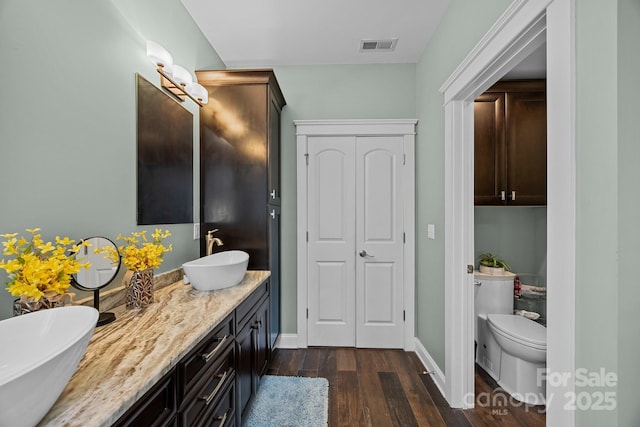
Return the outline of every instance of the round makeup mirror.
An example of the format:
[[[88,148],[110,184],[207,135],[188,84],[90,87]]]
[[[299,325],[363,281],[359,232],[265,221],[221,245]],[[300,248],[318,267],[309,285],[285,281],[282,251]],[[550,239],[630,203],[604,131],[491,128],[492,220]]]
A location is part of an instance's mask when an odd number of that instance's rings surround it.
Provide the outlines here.
[[[82,240],[88,242],[90,246],[82,246],[76,256],[77,259],[82,262],[88,262],[92,265],[87,269],[82,269],[72,277],[72,285],[78,289],[86,291],[92,291],[94,294],[94,306],[99,312],[99,289],[103,288],[113,281],[117,275],[121,264],[119,256],[116,265],[102,253],[96,253],[96,249],[100,251],[110,246],[117,254],[118,250],[114,242],[104,237],[93,237]],[[101,313],[96,326],[101,326],[109,323],[115,320],[115,314],[110,312]]]

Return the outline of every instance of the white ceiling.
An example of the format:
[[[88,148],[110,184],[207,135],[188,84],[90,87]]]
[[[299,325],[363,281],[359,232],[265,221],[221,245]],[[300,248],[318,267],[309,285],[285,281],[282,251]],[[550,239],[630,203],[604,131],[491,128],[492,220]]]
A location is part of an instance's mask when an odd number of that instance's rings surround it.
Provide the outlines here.
[[[413,63],[417,62],[448,5],[448,0],[217,0],[181,0],[186,8],[228,68],[258,66],[327,64]],[[365,39],[386,39],[397,38],[397,44],[393,52],[360,52],[360,40]]]

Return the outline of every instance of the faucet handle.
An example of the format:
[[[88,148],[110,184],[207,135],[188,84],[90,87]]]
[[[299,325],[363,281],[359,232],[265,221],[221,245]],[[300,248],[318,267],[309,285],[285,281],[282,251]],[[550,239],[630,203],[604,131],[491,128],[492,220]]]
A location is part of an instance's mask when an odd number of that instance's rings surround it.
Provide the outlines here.
[[[220,230],[218,229],[212,229],[214,230],[210,230],[207,232],[207,236],[211,237],[213,234],[214,233]]]

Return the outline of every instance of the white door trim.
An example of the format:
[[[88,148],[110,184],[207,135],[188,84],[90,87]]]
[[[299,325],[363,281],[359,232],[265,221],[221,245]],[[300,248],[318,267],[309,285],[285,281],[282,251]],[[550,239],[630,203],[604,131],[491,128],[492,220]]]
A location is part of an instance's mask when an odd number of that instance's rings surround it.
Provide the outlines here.
[[[295,120],[297,139],[297,284],[297,330],[298,348],[306,348],[308,344],[307,321],[306,313],[307,305],[307,247],[306,234],[308,229],[307,218],[307,166],[306,149],[308,136],[349,135],[356,136],[379,135],[402,135],[404,139],[404,152],[406,156],[406,163],[403,169],[403,180],[406,191],[403,206],[404,223],[406,236],[406,242],[404,246],[404,291],[405,307],[404,350],[409,351],[415,350],[415,159],[415,128],[417,119],[365,119],[361,120]]]
[[[553,184],[547,190],[547,266],[548,290],[547,367],[552,372],[570,373],[572,378],[575,371],[575,202],[576,198],[575,131],[575,0],[515,0],[440,89],[445,103],[445,334],[446,398],[452,407],[473,408],[473,296],[472,289],[473,277],[465,272],[467,264],[473,264],[473,112],[471,108],[473,100],[546,39],[547,43],[547,70],[548,182]],[[575,426],[575,413],[563,410],[565,393],[574,391],[574,385],[571,379],[565,384],[553,388],[547,383],[547,425]]]

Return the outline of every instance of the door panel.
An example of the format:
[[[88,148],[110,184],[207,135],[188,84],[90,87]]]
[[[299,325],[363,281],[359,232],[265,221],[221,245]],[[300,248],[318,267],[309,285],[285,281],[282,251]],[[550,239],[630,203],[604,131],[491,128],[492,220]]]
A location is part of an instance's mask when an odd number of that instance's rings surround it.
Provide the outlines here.
[[[404,340],[403,299],[403,212],[402,179],[403,137],[376,137],[358,137],[356,145],[356,247],[359,254],[356,263],[356,347],[402,348]]]
[[[268,205],[269,215],[269,270],[271,271],[270,282],[270,333],[270,345],[272,349],[275,348],[275,342],[280,333],[281,325],[280,303],[281,297],[281,241],[280,237],[281,223],[281,207],[276,205]]]
[[[507,168],[508,196],[515,192],[515,200],[510,200],[509,205],[546,205],[546,189],[547,185],[546,176],[546,156],[547,152],[546,143],[546,99],[545,92],[516,92],[507,94],[506,100],[507,146]]]
[[[318,282],[324,286],[318,288],[318,293],[314,296],[318,303],[318,320],[322,322],[347,322],[347,314],[349,311],[345,304],[345,300],[348,299],[346,294],[352,287],[346,282],[347,274],[346,268],[347,262],[317,262]]]
[[[308,214],[308,287],[308,328],[308,345],[355,346],[355,202],[354,198],[355,188],[354,166],[355,162],[355,137],[309,137],[308,142],[309,163]]]
[[[506,191],[506,179],[503,166],[506,160],[505,131],[504,115],[505,109],[505,98],[504,93],[486,93],[479,96],[474,103],[474,204],[479,205],[499,205],[507,203],[501,198],[501,191]]]
[[[364,324],[372,326],[376,324],[388,324],[393,323],[394,319],[393,306],[394,308],[393,300],[395,297],[393,286],[394,280],[394,263],[368,262],[364,266],[364,276],[363,280],[364,286]]]

